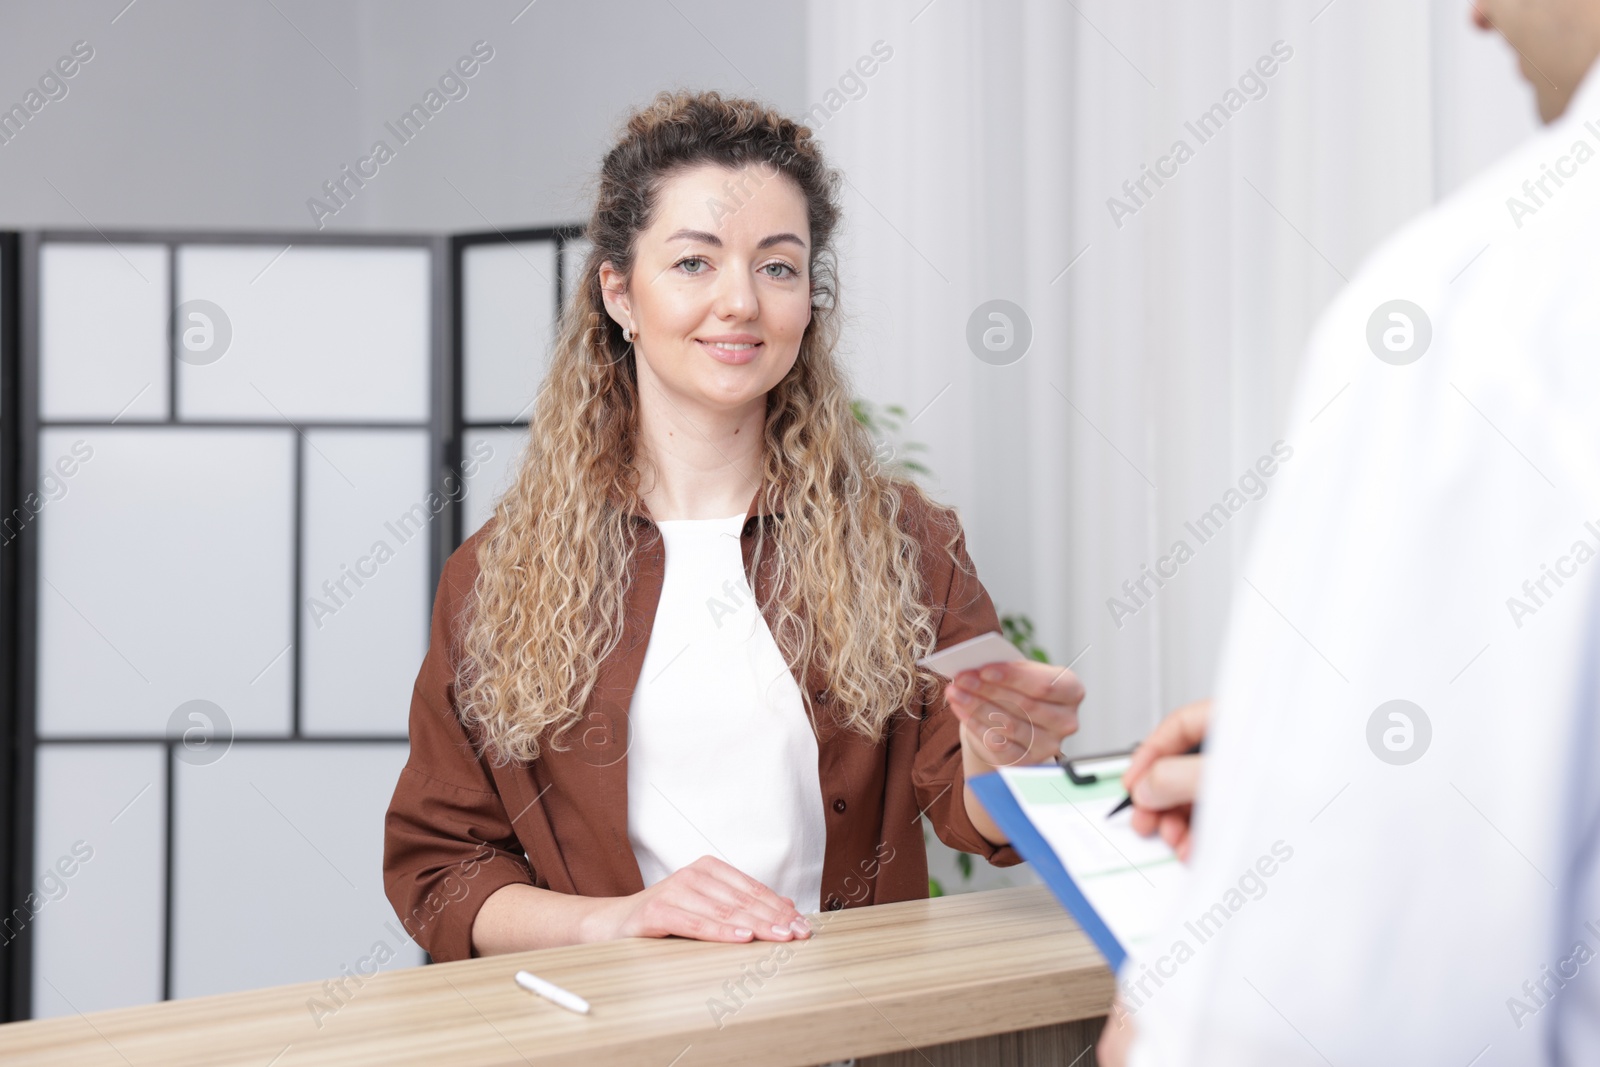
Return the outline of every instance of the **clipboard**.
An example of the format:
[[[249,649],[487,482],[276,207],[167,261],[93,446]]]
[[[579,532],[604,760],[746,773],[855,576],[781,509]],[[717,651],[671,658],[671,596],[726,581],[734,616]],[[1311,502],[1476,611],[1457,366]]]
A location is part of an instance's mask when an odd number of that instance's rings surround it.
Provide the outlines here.
[[[1107,820],[1106,813],[1124,797],[1120,773],[1098,771],[1092,764],[1123,754],[1079,758],[1035,767],[1008,768],[974,777],[968,783],[987,812],[1095,945],[1115,974],[1144,940],[1158,932],[1183,874],[1175,853],[1160,838],[1146,839],[1132,833],[1128,811]]]

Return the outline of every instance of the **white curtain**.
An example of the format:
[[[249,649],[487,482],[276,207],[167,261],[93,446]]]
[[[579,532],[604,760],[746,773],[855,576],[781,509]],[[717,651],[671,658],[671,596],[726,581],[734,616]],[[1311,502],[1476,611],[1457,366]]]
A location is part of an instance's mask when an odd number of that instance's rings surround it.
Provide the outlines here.
[[[1281,440],[1289,448],[1316,427],[1286,425],[1285,403],[1313,318],[1384,236],[1457,187],[1534,128],[1533,102],[1506,44],[1469,27],[1469,0],[1323,0],[1192,4],[1171,0],[907,0],[903,3],[811,0],[808,51],[812,125],[847,178],[843,273],[849,355],[861,395],[908,409],[906,437],[928,444],[929,488],[962,511],[975,561],[1001,612],[1027,612],[1056,663],[1072,662],[1090,690],[1076,751],[1096,751],[1136,740],[1165,710],[1209,692],[1227,606],[1255,515],[1257,480],[1243,477]],[[979,361],[967,343],[969,316],[992,298],[1019,304],[1033,328],[1027,355],[1005,367]],[[1228,520],[1204,542],[1185,525],[1221,503]],[[1126,592],[1147,564],[1173,577]],[[1180,539],[1193,556],[1159,564]],[[1337,418],[1337,395],[1319,417]]]

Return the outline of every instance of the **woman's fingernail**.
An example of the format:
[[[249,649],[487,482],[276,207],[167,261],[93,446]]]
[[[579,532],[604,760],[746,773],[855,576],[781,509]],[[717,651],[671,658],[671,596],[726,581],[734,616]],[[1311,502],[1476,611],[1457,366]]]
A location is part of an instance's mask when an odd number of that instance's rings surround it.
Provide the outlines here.
[[[799,937],[809,937],[812,931],[810,924],[804,918],[792,921],[789,928]]]
[[[774,934],[780,937],[784,937],[789,936],[794,933],[791,927],[777,924],[773,924],[771,929]]]
[[[753,930],[742,928],[736,928],[734,932],[737,937],[746,938],[753,937]]]
[[[980,671],[980,677],[986,681],[993,682],[1001,681],[1002,673],[1000,669],[992,667],[988,667]]]

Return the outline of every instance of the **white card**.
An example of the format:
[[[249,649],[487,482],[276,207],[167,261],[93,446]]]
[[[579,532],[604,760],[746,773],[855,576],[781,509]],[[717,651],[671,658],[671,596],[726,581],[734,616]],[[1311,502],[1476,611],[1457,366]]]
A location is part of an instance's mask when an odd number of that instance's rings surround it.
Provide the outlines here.
[[[961,642],[917,660],[917,664],[952,680],[960,671],[976,669],[992,663],[1027,659],[1016,647],[997,632],[989,632]]]

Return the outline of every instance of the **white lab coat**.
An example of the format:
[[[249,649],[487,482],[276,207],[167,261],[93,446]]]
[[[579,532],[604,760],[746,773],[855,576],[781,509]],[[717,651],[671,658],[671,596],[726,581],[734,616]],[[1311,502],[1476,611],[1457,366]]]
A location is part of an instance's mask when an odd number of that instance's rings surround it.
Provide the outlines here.
[[[1273,480],[1233,604],[1220,669],[1191,873],[1158,949],[1123,970],[1139,1033],[1132,1065],[1459,1065],[1600,1064],[1600,446],[1600,73],[1592,72],[1562,117],[1501,164],[1387,241],[1329,307],[1314,331],[1284,439],[1295,451]],[[1367,338],[1373,311],[1396,298],[1418,304],[1432,323],[1430,346],[1403,366],[1378,359]],[[1412,701],[1431,723],[1431,740],[1416,761],[1396,766],[1376,756],[1367,725],[1381,703]],[[1376,750],[1405,749],[1406,722],[1382,718]],[[1412,714],[1411,752],[1422,735]]]

